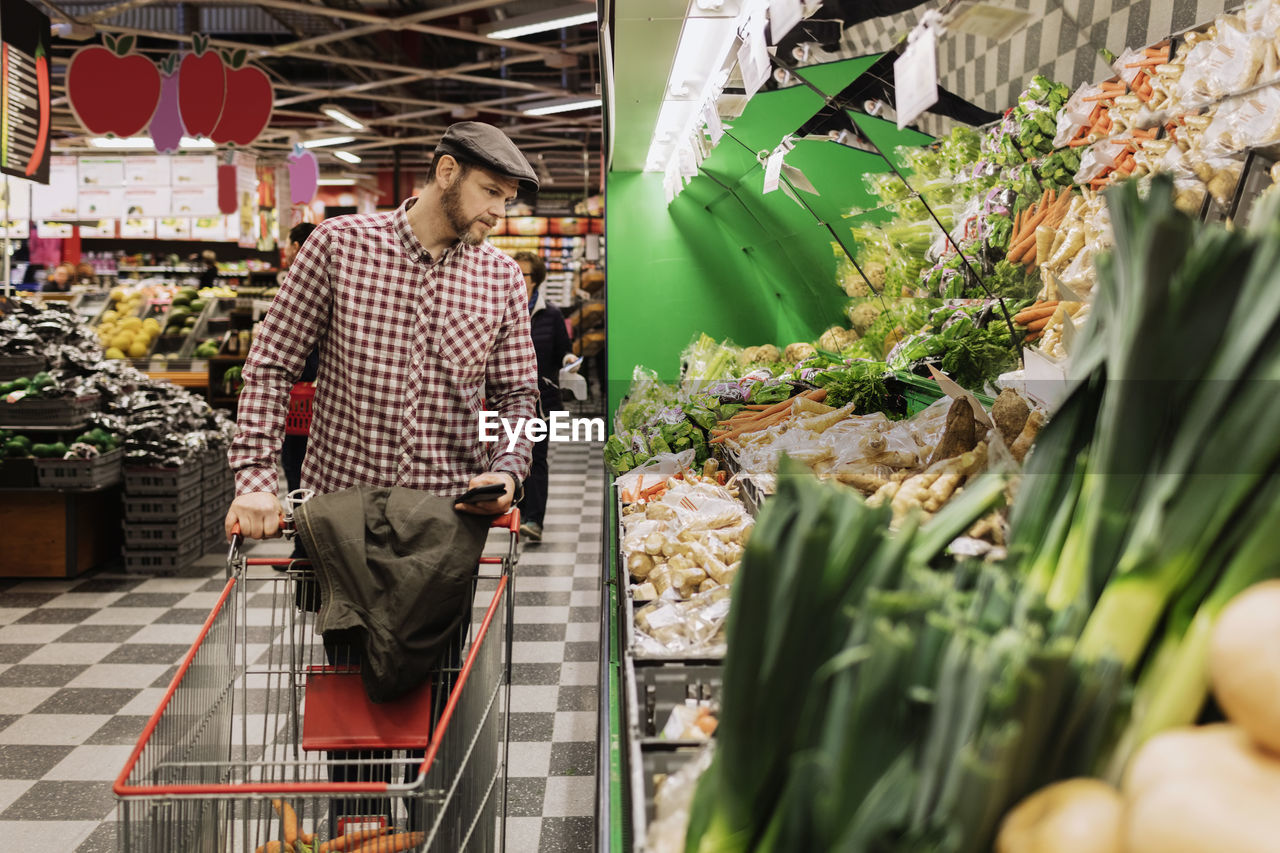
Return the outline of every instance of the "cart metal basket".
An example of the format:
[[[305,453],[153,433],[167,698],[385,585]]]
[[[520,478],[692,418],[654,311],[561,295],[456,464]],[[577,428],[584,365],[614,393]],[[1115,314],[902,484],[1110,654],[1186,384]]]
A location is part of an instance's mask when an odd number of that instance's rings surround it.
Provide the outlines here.
[[[474,619],[465,620],[438,671],[425,687],[394,703],[368,703],[356,667],[342,666],[314,632],[315,614],[304,606],[316,588],[309,563],[289,560],[246,560],[232,544],[227,584],[113,786],[118,802],[117,849],[129,853],[316,853],[326,841],[358,832],[417,833],[409,846],[385,849],[424,851],[484,851],[505,849],[504,832],[514,567],[520,515],[515,511],[493,522],[507,537],[505,553],[481,558],[475,580]],[[296,815],[297,835],[286,829],[284,815]]]

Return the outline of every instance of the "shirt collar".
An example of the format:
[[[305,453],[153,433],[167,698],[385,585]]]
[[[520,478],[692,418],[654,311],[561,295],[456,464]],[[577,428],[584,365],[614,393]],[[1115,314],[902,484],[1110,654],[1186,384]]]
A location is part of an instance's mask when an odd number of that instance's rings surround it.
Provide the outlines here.
[[[410,257],[425,264],[447,260],[456,252],[463,250],[465,244],[460,240],[455,241],[450,247],[445,250],[439,258],[433,258],[427,251],[413,230],[408,220],[408,211],[418,201],[417,197],[410,197],[397,208],[393,220],[395,229],[403,245]]]

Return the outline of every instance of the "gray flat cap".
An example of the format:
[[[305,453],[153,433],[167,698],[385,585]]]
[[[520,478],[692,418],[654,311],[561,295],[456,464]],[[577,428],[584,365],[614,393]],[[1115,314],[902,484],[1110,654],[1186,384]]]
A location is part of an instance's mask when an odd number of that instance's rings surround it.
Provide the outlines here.
[[[485,167],[501,175],[518,180],[520,193],[536,193],[539,188],[539,180],[531,165],[508,136],[498,128],[487,123],[466,121],[453,124],[447,128],[435,151],[436,157],[446,153],[459,160]]]

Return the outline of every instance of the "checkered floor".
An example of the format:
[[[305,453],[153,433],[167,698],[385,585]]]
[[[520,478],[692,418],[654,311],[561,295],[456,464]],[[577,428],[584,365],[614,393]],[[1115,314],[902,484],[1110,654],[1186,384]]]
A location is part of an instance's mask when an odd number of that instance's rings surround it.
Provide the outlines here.
[[[1097,54],[1101,47],[1119,54],[1127,47],[1140,47],[1210,20],[1227,9],[1242,5],[1236,0],[1006,0],[985,0],[989,5],[1026,10],[1032,23],[1001,42],[965,33],[945,33],[939,43],[938,63],[941,86],[990,111],[1001,111],[1013,105],[1032,77],[1038,74],[1075,86],[1108,77],[1111,73]],[[859,56],[885,51],[913,28],[923,10],[942,7],[946,0],[929,0],[909,12],[868,21],[846,29],[840,52],[843,56]],[[950,129],[950,121],[928,114],[920,120],[921,129],[936,136]]]
[[[58,849],[92,853],[115,853],[115,805],[110,786],[223,586],[223,558],[207,555],[194,577],[154,578],[101,573],[74,580],[0,580],[0,836],[12,850]],[[551,445],[551,492],[542,543],[523,545],[516,582],[507,850],[521,852],[592,850],[594,835],[597,681],[603,498],[601,444]],[[282,542],[255,546],[254,556],[281,554]]]

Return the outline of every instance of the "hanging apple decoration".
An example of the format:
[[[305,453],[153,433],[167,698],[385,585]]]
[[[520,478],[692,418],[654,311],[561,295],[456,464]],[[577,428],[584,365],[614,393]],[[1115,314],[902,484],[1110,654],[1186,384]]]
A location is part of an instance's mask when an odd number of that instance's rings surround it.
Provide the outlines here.
[[[124,36],[118,39],[104,35],[104,44],[81,48],[72,56],[66,76],[68,99],[79,123],[92,134],[104,135],[111,134],[124,138],[133,136],[147,127],[157,109],[161,93],[161,75],[154,63],[142,55],[131,53],[136,39],[132,36]]]
[[[230,215],[236,213],[238,209],[237,193],[238,187],[237,167],[233,164],[224,164],[217,167],[218,202],[219,210],[222,214]]]
[[[208,50],[208,37],[196,32],[193,37],[194,51],[183,57],[179,67],[178,103],[181,120],[188,134],[193,137],[210,137],[218,123],[226,98],[226,70],[221,56],[215,51]]]
[[[150,123],[149,134],[158,153],[172,153],[178,151],[184,131],[178,101],[179,78],[177,70],[178,58],[176,54],[170,54],[161,65],[162,78],[161,89],[158,105]]]
[[[273,106],[273,92],[269,78],[259,67],[244,64],[248,53],[241,48],[225,58],[226,91],[221,115],[216,126],[208,136],[216,143],[249,146],[269,123]]]
[[[314,154],[300,145],[295,145],[292,153],[286,158],[288,164],[291,205],[308,204],[315,196],[318,188],[319,172],[318,162]]]

